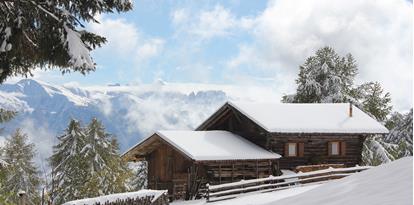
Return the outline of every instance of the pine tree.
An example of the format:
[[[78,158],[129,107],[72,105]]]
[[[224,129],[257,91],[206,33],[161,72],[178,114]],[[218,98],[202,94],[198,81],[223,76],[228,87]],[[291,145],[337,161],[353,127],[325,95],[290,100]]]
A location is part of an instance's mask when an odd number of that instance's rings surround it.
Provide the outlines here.
[[[297,81],[296,79],[297,89],[296,94],[292,95],[285,95],[282,100],[283,102],[298,103],[330,103],[347,102],[352,99],[351,95],[351,91],[357,71],[357,67],[354,59],[350,53],[345,57],[340,57],[331,47],[325,47],[318,50],[314,56],[308,57],[303,65],[299,67],[299,73]]]
[[[53,154],[50,159],[50,163],[53,170],[53,186],[52,191],[54,199],[54,203],[60,204],[67,201],[121,192],[129,191],[128,181],[133,179],[132,173],[125,162],[119,157],[119,146],[115,138],[106,132],[101,122],[94,118],[87,127],[82,127],[78,121],[72,120],[62,136],[58,137],[59,143],[54,147]]]
[[[390,105],[391,101],[390,93],[388,92],[384,93],[384,91],[381,86],[379,82],[369,82],[361,85],[356,89],[356,96],[360,102],[363,110],[374,116],[377,120],[381,122],[385,122],[393,107]]]
[[[14,118],[17,113],[18,112],[8,110],[1,108],[0,109],[0,123],[4,123],[8,121],[9,121]]]
[[[131,9],[132,5],[130,0],[92,0],[84,1],[62,0],[37,1],[33,0],[28,1],[10,0],[0,1],[0,83],[4,82],[7,77],[18,75],[28,76],[37,67],[45,69],[58,68],[64,73],[72,71],[76,71],[84,74],[95,69],[95,65],[90,55],[90,51],[106,42],[105,38],[86,30],[83,24],[89,22],[98,22],[95,18],[98,14],[114,12],[124,12]]]
[[[385,137],[385,141],[389,143],[397,144],[398,148],[396,149],[394,157],[397,159],[403,157],[408,156],[412,156],[413,154],[413,109],[411,109],[407,114],[403,115],[399,114],[395,114],[394,118],[390,118],[395,121],[393,123],[394,125],[390,131],[390,133]],[[402,116],[401,118],[399,117]]]
[[[38,189],[41,182],[39,176],[39,172],[34,164],[33,159],[35,155],[35,145],[28,142],[28,136],[17,129],[16,132],[11,135],[11,137],[7,139],[4,148],[4,153],[5,161],[9,164],[5,170],[5,180],[4,187],[0,190],[1,194],[6,193],[4,194],[10,193],[8,200],[13,203],[18,204],[18,191],[25,191],[27,194],[29,200],[35,204],[39,202],[39,194]]]
[[[67,201],[78,199],[82,197],[81,189],[84,185],[85,178],[87,174],[83,169],[85,165],[81,151],[86,144],[86,136],[83,129],[78,121],[74,120],[71,120],[63,135],[59,136],[58,139],[59,143],[53,148],[53,154],[50,158],[50,165],[52,169],[52,189],[51,191],[53,202],[57,204],[61,204]]]
[[[118,153],[119,149],[116,140],[112,136],[105,132],[105,129],[101,123],[95,117],[86,128],[87,144],[81,151],[85,159],[88,176],[88,181],[85,185],[82,191],[87,197],[91,197],[106,194],[128,191],[127,181],[132,175],[125,162],[121,160]]]
[[[147,162],[143,161],[139,161],[141,162],[129,163],[129,167],[133,172],[133,177],[131,181],[129,186],[130,186],[132,190],[138,190],[146,188],[147,186],[148,180],[147,182],[148,170],[148,166]]]

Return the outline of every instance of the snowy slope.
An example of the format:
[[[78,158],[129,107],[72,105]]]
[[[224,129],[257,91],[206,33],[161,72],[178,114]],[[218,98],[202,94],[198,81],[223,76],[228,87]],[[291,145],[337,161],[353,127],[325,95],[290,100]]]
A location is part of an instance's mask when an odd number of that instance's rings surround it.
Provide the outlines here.
[[[293,204],[298,205],[345,205],[349,204],[358,205],[391,205],[395,204],[402,205],[409,205],[413,204],[413,157],[406,157],[387,164],[384,164],[372,169],[352,175],[336,181],[331,182],[302,194],[275,202],[268,204],[287,205]]]
[[[235,204],[240,205],[329,205],[409,205],[413,204],[413,198],[412,194],[413,190],[413,157],[407,157],[387,164],[381,165],[359,173],[337,180],[322,184],[312,185],[265,193],[260,193],[248,194],[232,199],[208,203],[204,200],[186,201],[175,201],[172,205],[203,205],[207,204],[214,205],[231,205]]]

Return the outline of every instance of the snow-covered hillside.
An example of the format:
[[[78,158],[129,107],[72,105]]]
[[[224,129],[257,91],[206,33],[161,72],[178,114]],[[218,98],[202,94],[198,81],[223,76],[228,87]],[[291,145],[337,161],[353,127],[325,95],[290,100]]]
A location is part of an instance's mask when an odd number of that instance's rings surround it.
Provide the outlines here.
[[[51,147],[55,135],[62,132],[66,127],[70,118],[75,118],[87,124],[93,116],[102,120],[107,130],[117,136],[121,144],[122,151],[134,144],[141,138],[146,136],[156,129],[190,129],[196,126],[227,100],[270,101],[279,101],[280,97],[271,90],[252,86],[248,87],[242,87],[222,85],[188,84],[167,83],[160,80],[152,84],[121,86],[117,84],[105,86],[97,86],[85,87],[74,85],[59,86],[33,80],[26,79],[13,84],[6,84],[0,85],[0,107],[19,111],[19,115],[12,121],[3,126],[7,128],[2,135],[6,135],[18,127],[22,127],[32,137],[34,142],[43,142],[36,145],[41,155],[46,146]]]
[[[380,165],[369,170],[354,174],[348,177],[333,181],[320,185],[313,185],[288,189],[274,192],[253,194],[243,196],[233,199],[208,203],[204,200],[188,201],[179,201],[172,203],[175,205],[201,205],[205,204],[218,205],[229,205],[233,204],[244,205],[303,205],[370,205],[409,205],[413,204],[413,187],[412,183],[413,179],[413,157],[406,157],[387,164]]]

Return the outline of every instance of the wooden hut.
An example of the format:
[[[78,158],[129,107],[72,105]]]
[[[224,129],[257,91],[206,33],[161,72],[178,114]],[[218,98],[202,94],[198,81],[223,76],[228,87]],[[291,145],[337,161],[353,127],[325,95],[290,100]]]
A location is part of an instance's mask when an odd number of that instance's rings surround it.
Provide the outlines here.
[[[380,123],[353,105],[345,103],[333,104],[296,104],[227,102],[215,112],[194,131],[166,131],[158,132],[138,144],[125,153],[122,157],[131,161],[144,160],[148,161],[148,175],[149,189],[168,189],[170,194],[177,198],[190,198],[196,196],[203,184],[208,183],[217,184],[235,181],[242,179],[255,178],[280,174],[279,169],[294,169],[298,166],[309,165],[332,164],[343,166],[354,166],[360,163],[363,143],[367,136],[374,134],[385,134],[389,131]],[[283,158],[277,159],[280,157],[277,153],[283,154]]]
[[[148,188],[153,189],[167,189],[172,199],[183,199],[196,198],[206,183],[215,184],[237,181],[244,179],[260,178],[275,174],[279,171],[277,160],[281,156],[266,150],[238,135],[227,131],[158,131],[126,152],[123,156],[126,160],[133,161],[145,160],[148,164]]]
[[[227,102],[222,106],[195,130],[226,130],[241,136],[263,148],[277,153],[281,153],[284,156],[279,160],[281,169],[293,169],[297,166],[305,165],[326,164],[342,164],[345,166],[354,166],[361,163],[361,158],[363,143],[367,136],[374,134],[385,134],[389,131],[380,123],[361,110],[349,103],[301,104],[261,103]]]

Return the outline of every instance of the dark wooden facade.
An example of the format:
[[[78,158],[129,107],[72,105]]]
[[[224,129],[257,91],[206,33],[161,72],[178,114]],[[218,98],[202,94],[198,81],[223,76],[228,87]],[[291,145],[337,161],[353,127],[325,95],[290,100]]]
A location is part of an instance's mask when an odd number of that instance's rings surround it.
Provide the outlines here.
[[[280,169],[293,169],[297,166],[305,165],[324,164],[343,164],[346,166],[354,166],[361,163],[361,156],[363,143],[367,135],[361,134],[333,133],[328,134],[318,133],[272,133],[267,131],[242,113],[227,103],[196,129],[199,130],[226,130],[237,134],[244,137],[250,141],[266,149],[282,155],[282,158],[279,159]],[[298,143],[298,155],[290,158],[287,153],[287,143]],[[339,155],[330,155],[329,146],[331,142],[340,142],[341,146]]]
[[[187,199],[199,197],[202,193],[207,183],[212,184],[218,184],[238,181],[242,179],[250,179],[266,177],[278,173],[278,164],[276,160],[218,160],[198,161],[190,158],[160,137],[155,134],[135,150],[128,153],[141,153],[139,155],[132,156],[129,154],[123,157],[129,160],[145,160],[148,164],[148,189],[168,190],[169,195],[171,200],[178,199]]]

